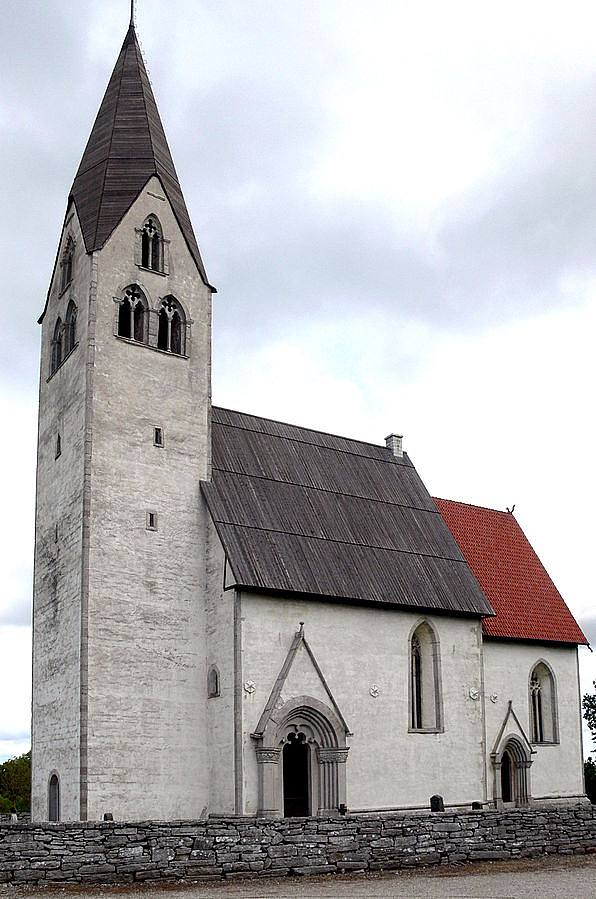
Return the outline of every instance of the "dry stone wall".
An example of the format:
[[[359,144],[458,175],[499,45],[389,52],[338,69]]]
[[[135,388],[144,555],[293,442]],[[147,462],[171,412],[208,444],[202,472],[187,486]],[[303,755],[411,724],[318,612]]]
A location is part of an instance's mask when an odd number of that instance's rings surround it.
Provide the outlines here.
[[[382,870],[457,862],[506,859],[551,854],[579,854],[596,851],[596,806],[583,806],[501,811],[483,811],[460,814],[446,813],[273,820],[249,818],[213,818],[203,821],[179,822],[28,824],[0,825],[0,882],[21,883],[121,882],[182,879],[195,880],[341,872],[353,870]]]

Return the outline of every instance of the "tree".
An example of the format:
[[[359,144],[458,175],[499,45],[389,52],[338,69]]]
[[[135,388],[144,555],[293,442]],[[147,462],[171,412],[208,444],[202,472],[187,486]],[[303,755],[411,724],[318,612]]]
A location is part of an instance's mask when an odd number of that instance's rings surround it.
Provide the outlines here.
[[[583,716],[586,721],[596,747],[596,693],[592,694],[585,694],[583,698]],[[595,680],[593,684],[596,692],[596,682]]]
[[[30,810],[31,780],[31,751],[20,756],[10,759],[0,765],[0,812],[25,811]]]

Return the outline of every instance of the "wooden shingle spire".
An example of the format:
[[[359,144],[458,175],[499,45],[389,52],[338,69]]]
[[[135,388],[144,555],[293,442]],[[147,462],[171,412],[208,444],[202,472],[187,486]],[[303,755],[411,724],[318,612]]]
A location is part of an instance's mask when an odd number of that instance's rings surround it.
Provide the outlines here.
[[[204,283],[208,285],[208,280],[144,63],[134,27],[134,4],[131,2],[131,21],[72,186],[71,192],[81,224],[87,252],[101,249],[150,178],[155,175],[161,182]]]

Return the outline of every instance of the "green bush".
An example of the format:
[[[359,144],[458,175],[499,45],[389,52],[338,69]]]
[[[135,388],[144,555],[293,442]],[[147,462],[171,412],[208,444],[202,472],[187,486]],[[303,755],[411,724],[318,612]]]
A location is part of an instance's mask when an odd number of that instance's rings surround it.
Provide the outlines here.
[[[31,783],[31,751],[0,764],[0,812],[5,813],[16,811],[30,811]]]

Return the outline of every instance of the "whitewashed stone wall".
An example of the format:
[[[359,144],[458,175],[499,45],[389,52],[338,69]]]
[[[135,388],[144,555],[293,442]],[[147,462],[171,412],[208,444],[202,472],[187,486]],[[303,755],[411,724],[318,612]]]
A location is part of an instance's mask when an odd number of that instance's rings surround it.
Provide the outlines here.
[[[209,473],[210,346],[211,294],[200,278],[169,204],[156,177],[151,180],[98,255],[96,346],[93,397],[88,623],[89,738],[88,751],[88,818],[94,820],[109,812],[120,818],[198,817],[208,802],[207,730],[205,684],[205,540],[200,513],[199,481]],[[145,291],[151,310],[158,310],[161,298],[173,293],[192,322],[185,359],[116,337],[117,304],[113,301],[133,281]],[[135,263],[135,232],[149,214],[157,215],[169,244],[169,275],[141,270]],[[165,447],[153,446],[153,427],[163,427]],[[157,512],[158,530],[147,530],[145,518],[149,510]],[[150,316],[150,327],[156,334],[157,316]]]
[[[206,681],[208,668],[215,664],[220,674],[220,695],[207,700],[208,747],[209,767],[209,813],[224,814],[235,814],[235,760],[234,756],[235,684],[234,641],[234,590],[224,591],[224,555],[222,546],[205,506],[204,513],[207,519],[207,596],[206,615],[207,649],[203,691],[207,688]]]
[[[487,766],[489,773],[489,798],[493,798],[492,767],[490,755],[505,718],[509,700],[528,738],[531,739],[530,722],[529,684],[531,671],[539,660],[545,660],[553,672],[556,684],[559,741],[551,745],[534,745],[535,752],[530,770],[532,799],[536,801],[578,796],[584,793],[581,733],[580,698],[576,646],[560,647],[488,639],[484,645],[484,655],[487,731]],[[516,726],[511,724],[513,734]]]
[[[59,774],[61,789],[61,812],[63,820],[76,820],[79,816],[79,797],[80,615],[87,343],[91,261],[86,254],[76,213],[72,209],[68,212],[59,248],[59,261],[69,235],[76,241],[72,284],[60,294],[61,270],[58,264],[50,288],[47,308],[42,327],[39,408],[33,631],[32,782],[32,811],[34,819],[46,819],[48,815],[48,782],[53,771]],[[64,321],[68,304],[72,298],[77,306],[77,346],[55,373],[51,375],[52,340],[58,315]],[[56,444],[58,433],[61,439],[61,455],[56,459]]]
[[[242,682],[250,680],[256,685],[253,693],[243,692],[242,727],[244,756],[245,814],[254,814],[257,809],[257,767],[254,743],[251,737],[301,620],[305,622],[305,635],[352,733],[347,764],[347,804],[351,811],[428,806],[429,797],[438,792],[447,804],[466,804],[485,800],[482,702],[474,697],[481,689],[481,634],[479,621],[438,616],[428,616],[440,639],[441,673],[444,713],[444,733],[408,733],[408,648],[411,631],[424,615],[398,610],[243,594],[241,608],[242,648]],[[312,666],[304,659],[299,658],[282,697],[308,694],[325,701]],[[369,693],[374,684],[380,689],[376,699]]]

